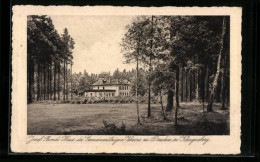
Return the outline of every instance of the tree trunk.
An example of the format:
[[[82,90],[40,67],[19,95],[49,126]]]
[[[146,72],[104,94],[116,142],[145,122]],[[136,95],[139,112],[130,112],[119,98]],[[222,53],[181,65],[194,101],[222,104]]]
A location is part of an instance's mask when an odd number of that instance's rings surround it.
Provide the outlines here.
[[[32,103],[33,102],[34,88],[34,60],[31,58],[29,58],[29,62],[27,67],[28,69],[27,68],[28,74],[28,103]]]
[[[66,69],[66,73],[65,77],[66,75],[65,80],[66,78],[65,87],[66,87],[65,90],[66,88],[65,93],[66,93],[65,100],[68,100],[68,82],[67,73],[68,75],[67,70],[68,72],[67,67],[67,61],[65,65]]]
[[[192,95],[192,88],[193,90],[192,83],[192,72],[190,72],[190,100],[191,102],[193,98]]]
[[[60,80],[60,76],[61,70],[60,69],[61,67],[59,62],[58,67],[58,85],[57,89],[58,87],[57,93],[58,91],[58,100],[60,100],[60,93],[61,89]]]
[[[211,88],[210,92],[210,96],[207,108],[207,111],[211,111],[213,110],[212,108],[215,92],[216,88],[218,84],[216,83],[218,83],[218,79],[220,71],[221,56],[222,54],[224,43],[223,45],[224,39],[226,28],[225,16],[224,18],[223,16],[222,34],[222,37],[220,43],[221,47],[220,45],[220,50],[218,55],[217,68],[216,74],[215,74],[213,82]]]
[[[152,116],[151,115],[151,81],[150,77],[152,69],[152,65],[151,63],[152,59],[151,54],[152,56],[153,41],[153,15],[152,17],[152,21],[151,19],[152,24],[151,31],[151,40],[150,45],[151,53],[149,59],[149,69],[148,84],[148,117]]]
[[[46,90],[46,98],[48,101],[49,97],[49,64],[47,64],[46,71],[47,69],[46,80],[46,86],[45,84]]]
[[[56,66],[57,66],[55,61],[54,64],[54,101],[56,101]]]
[[[31,78],[32,74],[31,67],[32,67],[32,63],[31,58],[28,59],[29,61],[27,65],[27,79],[28,83],[27,92],[28,96],[27,94],[27,101],[28,105],[30,103],[32,103],[32,78],[31,80],[32,76]]]
[[[163,119],[166,120],[166,118],[163,104],[161,90],[159,94],[160,94],[160,102],[162,110]]]
[[[138,56],[136,59],[137,62],[136,67],[136,101],[137,115],[137,121],[138,119],[137,124],[138,124],[142,123],[140,122],[139,111],[138,95],[138,75],[139,71],[138,64]]]
[[[225,90],[226,89],[225,82],[225,71],[224,69],[224,74],[222,74],[222,80],[221,93],[222,93],[221,96],[221,100],[222,104],[221,109],[226,109],[225,104],[226,95]]]
[[[174,95],[173,97],[173,91],[172,90],[168,90],[167,104],[166,109],[167,111],[171,111],[173,108],[173,99]]]
[[[48,80],[49,80],[48,84],[49,92],[48,97],[49,95],[49,100],[51,100],[51,64],[49,64],[49,70],[48,68],[49,72],[49,74],[48,78],[49,76]]]
[[[64,60],[64,79],[63,92],[63,100],[65,100],[65,92],[66,88],[65,90],[65,83],[66,81],[65,76],[66,78],[65,73],[66,73],[65,70],[66,66],[65,68],[65,58]]]
[[[193,76],[192,89],[193,87],[192,92],[192,98],[196,100],[196,71],[194,69],[192,76]]]
[[[148,82],[148,116],[146,117],[150,117],[151,115],[151,81],[150,77],[151,73],[151,56],[150,59],[149,67]]]
[[[40,91],[40,97],[39,95],[41,101],[42,99],[42,64],[40,64],[39,72],[41,72],[39,74],[40,78],[39,83],[40,89],[39,93]]]
[[[175,114],[175,126],[179,125],[178,124],[177,122],[178,112],[178,108],[180,107],[179,104],[179,66],[177,66],[176,73],[176,88],[175,95],[176,99]]]
[[[184,80],[183,71],[183,67],[181,70],[181,79],[182,77],[181,86],[181,102],[183,102],[183,94],[184,96],[183,92],[183,88]]]
[[[226,89],[228,89],[226,84],[227,76],[226,78],[227,73],[226,75],[227,71],[227,65],[226,60],[227,62],[227,57],[225,54],[223,61],[223,70],[222,75],[222,79],[221,83],[222,81],[221,88],[221,100],[222,104],[221,109],[226,109],[225,105],[226,97]]]
[[[71,101],[73,99],[72,86],[72,63],[70,64],[71,66]]]
[[[195,79],[196,84],[195,82],[196,86],[195,84],[195,90],[196,100],[198,103],[199,97],[199,70],[196,70],[195,75],[196,81]]]
[[[188,72],[186,71],[185,83],[186,85],[186,101],[188,101]]]
[[[44,64],[43,69],[43,97],[45,101],[46,97],[46,91],[45,87],[46,81],[46,72],[45,74],[46,68],[46,64]]]
[[[40,66],[39,68],[40,64],[38,62],[37,71],[37,101],[41,100],[40,99]]]
[[[204,103],[206,99],[206,96],[208,96],[209,86],[209,69],[208,65],[206,65],[205,70],[205,79],[204,77],[205,81],[204,83],[205,83],[204,87],[205,85],[204,92],[205,90],[204,95]],[[208,99],[207,100],[208,102]]]
[[[177,66],[176,73],[176,89],[175,87],[176,91],[175,89],[176,103],[176,107],[180,107],[179,102],[179,69],[180,71],[179,66]]]
[[[27,58],[27,104],[31,103],[30,102],[30,98],[29,100],[30,96],[29,98],[30,94],[30,87],[31,89],[30,80],[30,64],[28,56]]]
[[[209,93],[210,83],[210,76],[211,72],[210,74],[211,70],[209,69],[212,69],[211,65],[208,65],[207,70],[207,82],[206,87],[207,85],[206,90],[207,102],[209,102],[209,98],[211,97],[209,95],[210,91]]]
[[[200,71],[200,77],[199,81],[200,87],[199,89],[200,93],[200,99],[202,103],[203,112],[204,114],[204,105],[205,101],[206,83],[207,77],[206,72],[207,74],[206,70],[207,72],[207,64],[205,63],[203,63],[204,65]]]
[[[176,105],[175,110],[175,126],[179,125],[178,124],[177,122],[178,114],[178,107]]]
[[[45,81],[45,86],[44,84],[45,92],[45,97],[47,101],[48,99],[48,88],[47,90],[48,82],[48,64],[46,64],[45,71],[45,76],[46,74]]]
[[[50,97],[51,101],[53,98],[52,97],[53,93],[52,84],[52,63],[50,60]]]
[[[45,86],[44,83],[45,83],[44,79],[45,75],[44,77],[45,73],[45,63],[42,64],[41,73],[41,90],[42,94],[41,97],[42,95],[42,100],[45,100],[45,88],[44,90]]]
[[[138,122],[137,120],[137,125],[140,125],[141,124],[140,119],[139,110],[139,106],[138,91],[138,87],[139,71],[139,66],[138,68],[139,64],[139,57],[138,59],[139,55],[139,50],[141,35],[139,35],[138,40],[139,38],[137,48],[136,64],[136,102],[137,114],[137,118]]]
[[[230,105],[230,84],[229,86],[230,83],[228,78],[226,75],[226,79],[225,88],[226,86],[225,90],[226,102],[226,106],[229,107]]]

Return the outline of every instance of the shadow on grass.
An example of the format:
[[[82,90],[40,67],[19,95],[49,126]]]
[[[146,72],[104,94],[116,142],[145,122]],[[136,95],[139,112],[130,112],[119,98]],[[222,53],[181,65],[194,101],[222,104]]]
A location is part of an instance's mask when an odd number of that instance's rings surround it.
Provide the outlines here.
[[[166,129],[161,129],[156,126],[155,127],[146,125],[136,126],[135,127],[131,129],[123,130],[120,128],[113,128],[115,129],[101,127],[103,128],[84,130],[74,130],[63,132],[59,132],[56,134],[71,135],[229,135],[230,133],[229,124],[225,122],[226,123],[220,123],[210,122],[206,121],[208,122],[198,122],[194,124],[173,126],[173,123],[169,123],[166,127]]]

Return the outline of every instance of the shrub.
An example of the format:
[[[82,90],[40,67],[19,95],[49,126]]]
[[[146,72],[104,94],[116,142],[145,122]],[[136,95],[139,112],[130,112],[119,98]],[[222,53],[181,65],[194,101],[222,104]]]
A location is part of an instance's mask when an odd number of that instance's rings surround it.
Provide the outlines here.
[[[108,102],[113,103],[114,103],[114,100],[113,99],[109,99]]]
[[[85,99],[81,100],[82,105],[83,104],[86,104],[87,103],[87,99]]]
[[[125,99],[123,98],[122,97],[119,101],[121,102],[119,103],[125,103]]]
[[[61,103],[69,103],[71,101],[67,100],[62,100]]]
[[[130,103],[134,103],[136,101],[134,99],[130,99]]]

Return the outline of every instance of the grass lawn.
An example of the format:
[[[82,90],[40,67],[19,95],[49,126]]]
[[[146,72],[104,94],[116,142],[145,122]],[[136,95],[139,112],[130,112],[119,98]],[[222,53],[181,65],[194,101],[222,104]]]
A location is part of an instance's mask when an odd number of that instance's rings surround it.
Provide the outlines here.
[[[54,104],[45,102],[47,103],[34,103],[28,105],[27,124],[27,133],[31,135],[45,135],[68,134],[78,135],[82,134],[86,135],[91,134],[124,134],[147,135],[229,135],[229,110],[220,110],[220,105],[217,104],[213,106],[214,111],[212,112],[206,113],[206,117],[203,117],[201,104],[193,102],[180,103],[180,106],[178,116],[178,122],[179,126],[175,127],[174,124],[174,111],[166,113],[169,120],[163,120],[161,112],[161,108],[159,104],[152,104],[152,116],[147,119],[147,104],[140,104],[140,112],[142,125],[136,125],[137,121],[136,104],[114,104],[110,103],[106,104]],[[108,124],[115,124],[119,130],[122,126],[122,122],[125,124],[125,131],[121,132],[115,132],[104,128],[103,120],[106,120]]]

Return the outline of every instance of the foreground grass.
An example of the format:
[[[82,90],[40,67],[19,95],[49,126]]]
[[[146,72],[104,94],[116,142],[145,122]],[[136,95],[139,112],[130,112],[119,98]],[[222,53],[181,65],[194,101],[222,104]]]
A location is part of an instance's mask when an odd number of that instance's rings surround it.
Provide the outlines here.
[[[220,105],[214,105],[214,112],[208,112],[204,118],[202,111],[202,107],[199,103],[192,102],[188,103],[181,103],[178,115],[178,127],[174,127],[174,112],[167,112],[167,121],[162,119],[161,108],[159,104],[152,104],[152,116],[147,119],[147,104],[140,104],[140,112],[142,125],[136,125],[137,117],[135,104],[63,104],[39,103],[29,104],[27,118],[28,118],[27,131],[28,134],[41,135],[70,134],[80,135],[109,134],[124,134],[147,135],[225,135],[229,134],[229,110],[220,110]],[[108,124],[115,124],[116,128],[104,128],[103,120],[106,120]]]

